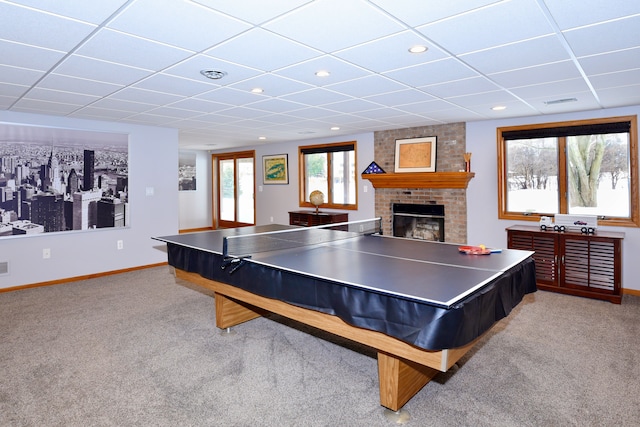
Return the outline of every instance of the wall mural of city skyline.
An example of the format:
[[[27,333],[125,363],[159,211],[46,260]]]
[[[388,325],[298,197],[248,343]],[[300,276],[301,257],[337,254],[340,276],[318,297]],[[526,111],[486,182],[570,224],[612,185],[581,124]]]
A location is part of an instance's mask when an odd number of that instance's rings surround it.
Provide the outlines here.
[[[24,125],[0,122],[0,239],[15,236],[45,233],[124,227],[129,226],[128,173],[128,134]]]

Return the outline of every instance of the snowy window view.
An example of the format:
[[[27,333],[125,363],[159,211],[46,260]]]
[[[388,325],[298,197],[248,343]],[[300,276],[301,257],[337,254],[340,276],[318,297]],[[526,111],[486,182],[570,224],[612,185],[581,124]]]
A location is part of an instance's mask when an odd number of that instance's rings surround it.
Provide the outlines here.
[[[325,197],[325,203],[321,206],[329,208],[342,208],[356,205],[356,174],[355,147],[354,143],[341,143],[341,144],[301,147],[304,182],[302,184],[304,198],[301,202],[301,206],[310,205],[309,195],[313,191],[317,190],[322,192]]]
[[[558,213],[598,215],[601,219],[621,218],[628,219],[633,217],[632,206],[633,188],[637,179],[633,174],[631,154],[636,152],[637,143],[631,140],[630,121],[620,123],[611,123],[553,128],[533,129],[529,128],[523,131],[503,130],[501,147],[505,161],[503,179],[501,183],[505,212],[500,213],[551,215]],[[552,136],[554,132],[559,136]]]

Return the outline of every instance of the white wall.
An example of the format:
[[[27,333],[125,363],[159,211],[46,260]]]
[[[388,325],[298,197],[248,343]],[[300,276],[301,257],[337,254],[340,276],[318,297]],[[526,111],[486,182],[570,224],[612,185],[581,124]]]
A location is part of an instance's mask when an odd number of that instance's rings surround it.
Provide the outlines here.
[[[299,204],[298,167],[298,146],[307,145],[353,141],[357,142],[357,155],[356,162],[358,182],[358,210],[338,210],[322,209],[328,212],[334,211],[347,212],[350,220],[360,220],[372,218],[375,214],[375,201],[373,188],[368,180],[361,179],[360,174],[374,159],[373,133],[367,133],[346,136],[282,143],[278,143],[242,148],[237,151],[251,150],[255,150],[256,162],[256,224],[261,225],[270,223],[289,224],[288,211],[311,208],[300,208]],[[263,172],[262,155],[288,154],[289,184],[283,185],[263,184]],[[220,153],[237,150],[226,150]]]
[[[166,252],[155,247],[164,248],[164,244],[151,239],[152,236],[170,235],[178,233],[178,195],[177,176],[178,154],[178,131],[171,129],[39,115],[0,111],[0,121],[5,122],[99,131],[129,133],[129,193],[130,227],[115,229],[100,229],[88,231],[53,233],[24,237],[0,237],[0,261],[9,261],[9,274],[0,276],[0,288],[14,287],[159,263],[166,262]],[[45,247],[51,249],[51,259],[43,259],[42,252]],[[117,250],[117,240],[123,240],[124,246],[122,250]],[[147,195],[147,189],[153,188],[153,195]]]
[[[211,190],[211,156],[208,151],[194,151],[196,158],[196,191],[179,191],[179,226],[180,230],[184,230],[201,228],[212,227]]]
[[[498,201],[497,188],[498,176],[496,128],[506,126],[512,126],[535,123],[541,123],[632,115],[640,115],[640,106],[610,109],[576,113],[512,119],[475,122],[467,123],[466,151],[472,152],[471,164],[475,177],[470,181],[467,194],[468,215],[467,216],[468,240],[469,244],[483,244],[494,247],[507,247],[507,237],[505,228],[515,224],[533,224],[525,221],[498,220]],[[601,227],[606,230],[626,233],[623,243],[623,269],[622,288],[640,290],[640,265],[637,261],[637,255],[640,251],[640,229],[625,227]]]

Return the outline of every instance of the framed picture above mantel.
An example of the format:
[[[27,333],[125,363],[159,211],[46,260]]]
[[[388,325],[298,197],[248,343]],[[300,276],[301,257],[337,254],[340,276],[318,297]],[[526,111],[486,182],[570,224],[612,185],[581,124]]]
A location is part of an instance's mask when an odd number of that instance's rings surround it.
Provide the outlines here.
[[[436,172],[436,136],[431,137],[427,137],[396,140],[395,153],[395,173],[414,172]]]

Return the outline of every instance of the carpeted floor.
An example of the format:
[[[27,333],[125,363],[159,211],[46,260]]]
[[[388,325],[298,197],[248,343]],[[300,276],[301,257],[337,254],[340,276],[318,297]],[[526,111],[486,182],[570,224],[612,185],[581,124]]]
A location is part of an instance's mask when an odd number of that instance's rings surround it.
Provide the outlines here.
[[[177,283],[166,266],[72,283],[0,294],[0,426],[393,426],[379,405],[376,360],[372,351],[273,316],[250,321],[224,333],[214,327],[214,306],[212,296],[185,283]],[[621,305],[540,291],[527,297],[508,318],[496,325],[452,371],[438,376],[404,406],[412,426],[640,426],[640,298],[626,296]]]

